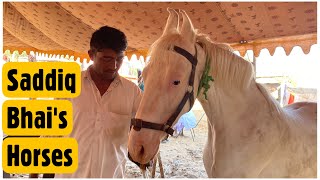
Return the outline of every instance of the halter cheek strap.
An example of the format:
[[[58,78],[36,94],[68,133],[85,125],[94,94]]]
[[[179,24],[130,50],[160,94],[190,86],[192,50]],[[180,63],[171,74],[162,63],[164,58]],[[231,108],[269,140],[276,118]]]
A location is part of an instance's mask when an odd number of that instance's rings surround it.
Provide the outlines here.
[[[186,96],[189,91],[189,97],[188,95],[190,106],[190,111],[193,106],[194,102],[194,90],[193,92],[194,86],[195,71],[197,64],[197,49],[195,45],[195,51],[196,51],[194,56],[192,56],[189,52],[184,49],[177,46],[174,46],[174,50],[178,53],[185,57],[192,65],[192,68],[189,79],[189,85],[188,90],[185,95]],[[185,100],[183,99],[180,104]],[[185,102],[184,102],[183,106],[184,106]],[[183,107],[180,110],[181,111]],[[179,111],[178,115],[180,113]]]
[[[195,47],[196,52],[194,56],[184,49],[178,46],[174,46],[173,49],[174,51],[183,56],[192,64],[192,69],[190,74],[188,86],[187,91],[184,96],[177,108],[176,110],[170,117],[165,124],[161,124],[150,122],[144,121],[141,119],[137,119],[135,118],[131,119],[131,125],[135,131],[140,131],[142,127],[143,128],[157,130],[166,132],[168,134],[173,135],[174,130],[171,127],[174,122],[178,116],[188,100],[189,100],[190,106],[190,111],[194,103],[194,85],[195,71],[197,63],[197,48]]]

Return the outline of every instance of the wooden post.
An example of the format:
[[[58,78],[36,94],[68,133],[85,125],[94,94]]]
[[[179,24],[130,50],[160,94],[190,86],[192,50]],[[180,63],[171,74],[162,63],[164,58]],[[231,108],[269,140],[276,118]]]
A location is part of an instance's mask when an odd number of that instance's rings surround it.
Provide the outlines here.
[[[164,173],[163,169],[162,162],[160,155],[160,150],[158,154],[158,159],[160,171],[161,178],[164,178]]]
[[[151,178],[155,178],[156,169],[157,165],[157,161],[158,162],[160,171],[160,177],[163,178],[164,178],[164,172],[162,162],[160,155],[160,151],[159,151],[153,160],[151,174]],[[143,176],[143,178],[149,178],[147,174],[147,169],[143,164],[141,167],[140,165],[140,169]]]
[[[256,58],[253,52],[253,62],[252,62],[254,69],[254,77],[256,80],[256,74],[257,76],[256,69]]]
[[[151,177],[154,178],[155,178],[156,167],[157,165],[157,160],[159,156],[159,153],[158,153],[156,158],[154,160],[152,167],[152,172]]]

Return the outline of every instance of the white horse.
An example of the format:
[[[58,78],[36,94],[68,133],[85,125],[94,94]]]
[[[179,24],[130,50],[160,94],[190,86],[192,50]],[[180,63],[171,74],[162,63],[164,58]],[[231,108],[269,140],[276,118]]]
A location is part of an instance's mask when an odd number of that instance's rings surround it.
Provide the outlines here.
[[[298,103],[282,108],[270,95],[262,85],[256,83],[253,74],[253,68],[251,63],[238,56],[226,45],[212,42],[207,36],[197,33],[194,29],[192,23],[186,13],[180,10],[183,20],[181,28],[179,30],[179,14],[174,10],[168,9],[170,14],[162,36],[152,45],[150,53],[151,57],[150,62],[143,72],[143,76],[145,84],[145,90],[140,106],[132,123],[134,128],[130,131],[128,150],[134,161],[146,163],[158,152],[160,140],[168,133],[172,132],[170,128],[182,114],[186,113],[192,107],[192,97],[197,97],[204,109],[208,118],[208,137],[203,156],[204,166],[209,177],[312,177],[317,176],[316,103]],[[186,101],[181,107],[177,109],[181,101]],[[171,123],[167,123],[167,119],[174,119]],[[211,75],[214,81],[207,80]],[[194,75],[194,81],[190,80]]]

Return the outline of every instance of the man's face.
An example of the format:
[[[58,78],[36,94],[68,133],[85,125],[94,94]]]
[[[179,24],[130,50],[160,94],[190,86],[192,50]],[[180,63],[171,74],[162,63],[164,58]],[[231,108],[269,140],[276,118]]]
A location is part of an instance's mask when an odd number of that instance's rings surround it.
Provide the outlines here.
[[[114,50],[110,49],[101,49],[103,50],[95,51],[95,52],[91,50],[89,52],[90,57],[94,62],[93,66],[93,70],[102,76],[103,76],[104,79],[114,79],[114,78],[122,63],[122,61],[124,57],[124,52],[119,53],[117,54]]]

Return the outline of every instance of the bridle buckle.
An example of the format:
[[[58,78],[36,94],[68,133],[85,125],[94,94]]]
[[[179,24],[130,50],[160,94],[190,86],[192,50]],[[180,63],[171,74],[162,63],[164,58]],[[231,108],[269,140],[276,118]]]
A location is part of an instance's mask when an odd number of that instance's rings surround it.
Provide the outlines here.
[[[133,126],[133,129],[137,131],[140,131],[142,127],[142,120],[140,119],[132,119],[131,122],[131,126]]]
[[[162,129],[162,131],[166,132],[168,128],[169,130],[170,126],[167,124],[165,124]]]
[[[193,86],[189,85],[187,89],[187,92],[191,93],[193,90]]]

